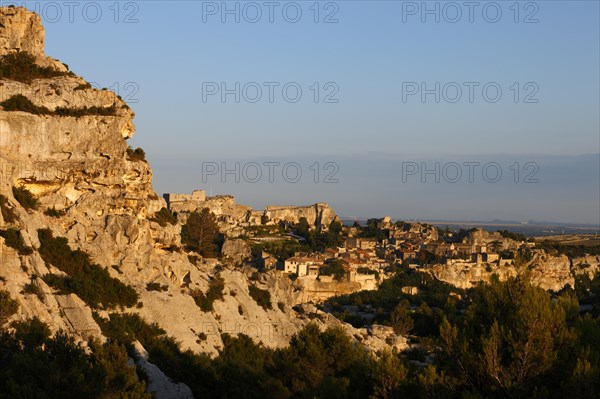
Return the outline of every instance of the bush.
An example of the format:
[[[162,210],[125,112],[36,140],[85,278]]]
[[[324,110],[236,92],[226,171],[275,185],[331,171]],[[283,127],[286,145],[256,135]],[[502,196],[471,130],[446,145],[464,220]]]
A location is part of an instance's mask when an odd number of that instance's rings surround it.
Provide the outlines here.
[[[49,208],[44,211],[44,214],[48,216],[57,218],[66,215],[66,211],[64,210],[56,210],[54,206],[53,208]]]
[[[210,281],[208,290],[206,294],[197,289],[191,291],[190,294],[194,300],[197,306],[199,306],[202,311],[207,312],[214,310],[213,304],[215,300],[222,300],[223,298],[224,281],[221,277],[217,277]]]
[[[80,84],[74,88],[74,91],[84,90],[91,89],[92,87],[92,85],[90,83],[86,82],[87,83]]]
[[[149,324],[137,314],[127,313],[121,314],[111,313],[109,319],[104,319],[94,312],[93,317],[100,327],[104,335],[113,340],[127,345],[131,344],[134,340],[139,340],[143,345],[161,335],[165,334],[165,331],[156,324]]]
[[[163,207],[159,211],[155,213],[154,217],[150,218],[150,220],[155,222],[159,224],[160,226],[164,227],[168,224],[174,225],[177,223],[177,219],[176,214],[172,212],[167,208]]]
[[[32,294],[37,296],[40,301],[43,301],[44,297],[44,295],[42,291],[38,285],[31,283],[26,283],[23,288],[23,293],[26,294]]]
[[[39,200],[28,190],[24,187],[12,187],[12,191],[15,198],[20,204],[22,206],[26,209],[37,209],[39,205]]]
[[[136,162],[146,162],[146,160],[145,151],[141,148],[136,148],[135,150],[128,146],[127,151],[127,158],[129,161]]]
[[[3,219],[5,223],[12,223],[16,221],[17,217],[13,209],[8,206],[8,198],[3,195],[0,194],[0,210],[2,214]]]
[[[125,306],[134,306],[138,300],[138,296],[133,288],[110,276],[107,269],[91,263],[89,255],[80,250],[72,251],[64,237],[54,237],[49,229],[39,229],[38,236],[41,244],[39,250],[40,255],[45,262],[53,265],[68,275],[67,277],[48,274],[43,277],[46,283],[64,293],[73,293],[77,295],[91,307],[113,307],[118,305]]]
[[[54,115],[62,117],[80,117],[88,115],[105,116],[114,116],[116,113],[116,108],[114,105],[109,107],[100,107],[96,106],[79,108],[74,108],[58,107],[53,111],[44,106],[38,106],[34,104],[26,97],[20,94],[17,94],[4,101],[0,104],[4,109],[6,111],[18,111],[25,112],[37,115]]]
[[[38,106],[34,104],[26,97],[20,94],[13,96],[6,100],[0,103],[0,104],[4,109],[6,111],[18,111],[25,112],[37,115],[49,115],[53,113],[47,108],[43,106]]]
[[[320,268],[319,275],[332,275],[335,280],[340,281],[345,277],[347,273],[341,261],[334,261],[324,265]]]
[[[25,52],[18,52],[16,53],[8,54],[1,57],[0,62],[0,79],[8,79],[26,83],[30,83],[33,79],[44,78],[51,78],[61,76],[69,75],[69,73],[56,70],[56,69],[36,65],[34,56]]]
[[[59,107],[55,108],[53,114],[57,116],[68,117],[80,117],[89,115],[102,116],[114,116],[116,113],[116,107],[113,105],[109,107],[101,107],[95,106],[79,108],[73,108]]]
[[[410,304],[407,300],[403,300],[397,305],[391,313],[390,317],[391,323],[395,333],[401,335],[407,335],[411,331],[414,326],[413,320],[411,316],[410,308]]]
[[[13,315],[17,312],[19,306],[17,301],[11,298],[9,292],[2,290],[0,290],[0,327]]]
[[[146,289],[149,291],[166,291],[168,290],[168,286],[166,285],[160,285],[160,283],[155,282],[151,282],[146,285]]]
[[[252,298],[262,307],[266,310],[272,309],[271,298],[270,292],[268,290],[262,289],[252,285],[249,285],[249,293]]]
[[[18,251],[19,255],[29,255],[33,253],[33,249],[29,247],[25,246],[25,244],[19,230],[11,228],[7,230],[0,230],[0,237],[3,237],[5,240],[5,244],[10,247]]]

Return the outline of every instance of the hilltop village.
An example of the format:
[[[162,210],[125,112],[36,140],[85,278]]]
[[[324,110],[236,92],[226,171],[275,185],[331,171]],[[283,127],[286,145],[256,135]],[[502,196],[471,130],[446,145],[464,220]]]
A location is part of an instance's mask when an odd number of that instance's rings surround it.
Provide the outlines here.
[[[358,224],[342,226],[340,219],[327,204],[319,203],[309,206],[269,206],[263,210],[254,210],[247,206],[237,204],[232,196],[207,197],[205,191],[197,190],[190,194],[163,194],[169,210],[184,220],[188,214],[206,209],[212,213],[225,237],[222,253],[239,263],[243,261],[265,270],[273,270],[289,277],[304,287],[303,301],[322,300],[331,296],[362,290],[373,290],[386,278],[393,275],[400,266],[432,274],[441,279],[461,287],[469,287],[496,274],[504,278],[517,275],[518,266],[532,261],[536,252],[536,241],[508,231],[489,232],[482,229],[463,230],[456,232],[422,223],[393,222],[390,217],[368,220],[365,226]],[[570,269],[556,275],[537,273],[533,273],[542,286],[559,290],[569,279]],[[409,292],[417,291],[412,287],[406,287]]]

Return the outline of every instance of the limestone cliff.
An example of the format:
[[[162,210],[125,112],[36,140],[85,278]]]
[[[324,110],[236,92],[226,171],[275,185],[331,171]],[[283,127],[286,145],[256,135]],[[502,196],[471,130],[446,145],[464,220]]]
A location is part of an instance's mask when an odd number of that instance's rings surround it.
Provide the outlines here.
[[[74,294],[62,295],[46,284],[41,277],[49,273],[60,274],[56,267],[46,263],[39,253],[38,229],[49,228],[55,236],[66,237],[71,248],[84,251],[113,277],[133,287],[140,297],[138,306],[110,311],[139,313],[151,323],[157,323],[186,348],[215,354],[222,345],[221,333],[245,333],[268,346],[287,346],[290,337],[312,319],[323,325],[342,324],[336,319],[322,314],[315,319],[293,311],[290,305],[298,303],[299,292],[289,279],[282,279],[273,272],[263,273],[256,278],[251,268],[227,266],[216,259],[205,259],[181,249],[181,224],[163,226],[150,218],[167,203],[152,190],[152,172],[148,163],[128,152],[127,139],[134,135],[133,112],[117,95],[109,91],[93,89],[85,80],[68,71],[65,65],[44,55],[44,33],[39,17],[23,8],[0,8],[0,56],[22,52],[30,53],[39,67],[53,68],[52,76],[29,79],[0,75],[0,103],[19,95],[27,99],[26,109],[0,108],[0,193],[7,200],[2,206],[17,217],[8,221],[0,215],[0,230],[16,229],[30,253],[21,253],[0,237],[0,289],[7,290],[21,304],[14,319],[26,319],[36,316],[50,325],[53,331],[61,329],[82,341],[92,336],[102,338],[100,329],[92,317],[92,309]],[[342,325],[373,350],[387,346],[386,340],[402,347],[406,343],[386,329],[354,330],[350,325]],[[207,292],[210,282],[218,277],[224,280],[223,299],[215,300],[213,311],[203,311],[195,303],[192,292]],[[316,223],[327,223],[337,216],[320,204],[297,213]],[[13,187],[26,187],[42,204],[36,209],[25,208],[13,195]],[[250,295],[249,286],[256,286],[271,293],[271,308],[262,308]],[[289,214],[280,209],[272,209],[272,218],[289,218]],[[159,283],[160,290],[148,290],[148,283]],[[110,313],[104,309],[95,309],[105,318]]]
[[[565,255],[551,255],[542,250],[533,250],[532,260],[518,268],[513,261],[494,262],[489,264],[475,264],[465,261],[458,261],[435,265],[427,270],[440,280],[454,285],[460,288],[470,288],[482,281],[487,282],[494,273],[503,281],[518,274],[527,272],[533,283],[547,290],[559,291],[568,284],[574,288],[575,276],[586,273],[592,278],[595,273],[600,271],[600,256],[587,256],[571,259]]]

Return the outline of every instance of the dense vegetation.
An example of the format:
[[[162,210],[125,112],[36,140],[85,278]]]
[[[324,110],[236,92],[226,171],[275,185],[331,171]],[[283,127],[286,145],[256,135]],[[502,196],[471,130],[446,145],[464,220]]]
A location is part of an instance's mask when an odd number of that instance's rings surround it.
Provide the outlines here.
[[[216,257],[220,251],[223,241],[223,236],[219,231],[215,215],[206,207],[199,212],[196,211],[190,214],[185,225],[182,226],[181,235],[181,241],[186,247],[187,251],[194,251],[205,257]]]
[[[17,52],[2,56],[0,59],[0,79],[9,79],[25,83],[29,83],[34,79],[45,78],[43,79],[67,75],[70,73],[68,72],[64,72],[53,69],[54,68],[43,67],[36,64],[34,56],[25,52]]]
[[[52,378],[45,397],[56,395],[94,397],[119,389],[134,392],[130,397],[141,397],[140,384],[135,378],[133,369],[122,366],[126,348],[130,348],[133,340],[139,340],[149,352],[150,360],[176,381],[184,382],[192,389],[196,397],[219,398],[243,397],[248,398],[496,398],[597,398],[600,391],[600,321],[598,317],[600,291],[600,278],[577,277],[575,290],[568,287],[559,293],[551,294],[530,284],[526,275],[501,282],[496,279],[469,290],[461,290],[438,281],[429,275],[399,266],[393,278],[383,282],[378,290],[361,292],[329,300],[327,307],[342,310],[347,305],[374,312],[375,321],[390,325],[400,334],[411,334],[410,339],[417,347],[403,353],[385,352],[374,355],[357,346],[341,329],[331,328],[321,332],[315,324],[310,324],[293,336],[287,348],[269,349],[242,334],[236,338],[222,334],[223,346],[215,359],[181,350],[178,344],[156,325],[149,325],[137,315],[112,313],[109,320],[94,315],[105,335],[111,339],[110,347],[92,344],[92,353],[87,356],[60,334],[50,339],[39,324],[30,323],[33,333],[24,334],[17,328],[13,339],[7,332],[0,336],[0,356],[7,361],[0,364],[0,381],[10,381],[4,392],[14,397],[16,386],[26,386],[36,397],[39,381],[33,377],[39,369]],[[0,291],[0,321],[5,320],[16,310],[14,302]],[[217,298],[222,291],[222,282],[214,279],[205,297]],[[579,313],[579,304],[592,304],[592,313]],[[418,287],[418,294],[409,295],[401,289],[407,286]],[[75,263],[83,255],[70,251]],[[207,339],[206,333],[198,331],[198,340]],[[373,322],[358,318],[353,321],[368,324]],[[76,265],[62,265],[66,269],[76,269]],[[111,371],[95,372],[99,366]]]
[[[587,274],[577,277],[575,290],[567,287],[559,294],[552,295],[528,282],[527,275],[503,283],[494,278],[491,282],[466,291],[448,287],[422,274],[419,282],[419,273],[401,269],[394,278],[384,282],[377,291],[361,292],[329,300],[327,306],[341,318],[358,326],[372,322],[354,312],[349,312],[347,306],[357,306],[364,313],[371,312],[376,322],[392,325],[397,333],[411,334],[411,341],[420,343],[418,348],[407,352],[400,358],[406,368],[414,369],[414,376],[405,376],[389,397],[496,398],[512,397],[523,398],[528,397],[561,398],[565,397],[596,398],[600,388],[600,278],[590,279]],[[420,362],[425,361],[428,353],[430,357],[428,366],[415,369],[410,360],[416,356]],[[419,287],[419,294],[407,295],[400,289],[406,285]],[[592,312],[579,314],[579,304],[593,305]]]
[[[411,307],[417,309],[415,313],[415,326],[426,335],[435,334],[442,314],[440,309],[452,308],[456,307],[457,297],[465,295],[464,291],[449,284],[440,281],[428,274],[419,272],[404,266],[396,265],[397,270],[394,276],[382,282],[377,290],[369,291],[361,291],[351,294],[332,298],[327,301],[325,308],[331,310],[335,315],[360,328],[368,322],[362,317],[353,317],[344,311],[347,306],[356,306],[363,311],[373,313],[373,322],[386,325],[391,325],[390,315],[403,300],[407,301]],[[402,291],[402,287],[417,287],[419,291],[418,295],[411,295]],[[430,307],[438,309],[437,315]]]
[[[64,117],[80,117],[88,115],[107,116],[114,116],[116,113],[116,108],[114,105],[109,107],[100,107],[96,106],[77,108],[56,107],[53,111],[44,106],[38,106],[32,103],[27,97],[20,94],[17,94],[0,103],[5,111],[20,111],[38,115],[54,115]]]
[[[329,329],[323,332],[315,325],[309,325],[293,337],[288,348],[276,350],[266,348],[245,335],[234,338],[226,334],[222,335],[224,345],[217,358],[211,360],[206,354],[196,355],[189,351],[182,352],[176,342],[164,335],[164,331],[157,327],[146,323],[136,315],[123,315],[111,314],[109,321],[98,318],[104,333],[114,341],[128,345],[134,340],[139,340],[149,353],[150,360],[176,381],[185,382],[193,391],[195,397],[210,398],[285,398],[298,397],[307,398],[320,397],[325,398],[338,397],[365,398],[371,390],[371,375],[362,374],[379,363],[359,347],[354,345],[341,329]]]
[[[56,267],[67,274],[67,277],[50,274],[43,276],[46,283],[64,293],[75,293],[90,306],[94,308],[100,306],[107,308],[117,306],[132,306],[136,304],[138,296],[134,289],[111,277],[107,269],[92,263],[88,254],[80,250],[71,250],[65,237],[54,237],[50,229],[39,229],[38,234],[40,245],[39,252],[44,261]]]
[[[145,383],[138,380],[134,367],[127,365],[128,357],[124,346],[116,343],[109,343],[102,345],[97,342],[90,342],[90,352],[75,344],[74,340],[60,331],[52,338],[48,326],[36,319],[30,321],[13,323],[13,331],[0,330],[0,398],[38,398],[42,399],[87,398],[111,398],[150,399],[151,395],[145,392]]]

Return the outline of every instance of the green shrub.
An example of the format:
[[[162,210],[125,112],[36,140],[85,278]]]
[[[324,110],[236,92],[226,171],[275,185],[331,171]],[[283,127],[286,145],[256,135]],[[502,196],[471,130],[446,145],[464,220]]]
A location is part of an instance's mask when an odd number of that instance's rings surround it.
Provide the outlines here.
[[[141,148],[137,147],[134,151],[134,149],[128,146],[127,151],[127,158],[129,161],[136,162],[146,162],[146,158],[145,151]]]
[[[257,304],[264,308],[265,310],[272,309],[271,298],[270,292],[268,290],[262,289],[252,285],[249,285],[249,293],[252,298],[257,302]]]
[[[332,275],[335,280],[340,281],[345,277],[347,273],[341,261],[334,261],[321,266],[319,273],[321,275]]]
[[[17,312],[19,306],[17,301],[11,298],[9,292],[0,289],[0,327],[13,315]]]
[[[90,83],[86,82],[87,83],[80,84],[74,88],[75,91],[91,89],[92,87]]]
[[[177,223],[177,219],[176,214],[172,212],[167,208],[163,207],[159,211],[155,213],[154,217],[150,218],[150,220],[155,222],[159,224],[160,226],[164,227],[168,224],[174,225]]]
[[[51,230],[47,229],[39,229],[38,236],[41,244],[39,250],[40,255],[45,262],[53,265],[68,275],[67,277],[48,274],[43,277],[47,284],[63,293],[73,293],[77,295],[91,307],[113,307],[118,305],[123,306],[134,306],[138,300],[138,296],[133,288],[110,276],[107,269],[91,263],[89,255],[80,250],[72,251],[65,237],[53,237]]]
[[[66,211],[64,210],[56,210],[54,206],[53,208],[49,208],[44,211],[44,214],[48,216],[57,218],[66,215]]]
[[[0,230],[0,237],[3,237],[6,245],[18,251],[19,255],[30,255],[33,253],[33,249],[26,246],[22,237],[19,230],[12,228],[7,230]]]
[[[151,282],[146,285],[146,289],[149,291],[166,291],[168,290],[168,286],[166,285],[162,285],[159,283],[155,282]]]
[[[44,297],[44,295],[42,291],[38,285],[31,283],[26,283],[23,288],[23,293],[26,294],[32,294],[37,296],[40,301],[43,301]]]
[[[145,392],[146,387],[144,383],[139,381],[135,372],[135,368],[128,365],[128,356],[124,346],[116,343],[101,344],[95,341],[90,342],[87,349],[75,343],[74,339],[59,331],[52,338],[48,326],[36,319],[13,323],[14,332],[0,331],[0,353],[2,357],[0,364],[0,396],[4,398],[114,398],[147,399],[151,398],[151,394]]]
[[[8,206],[8,198],[3,195],[0,194],[0,210],[2,214],[3,219],[5,223],[12,223],[16,221],[17,217],[13,209]]]
[[[20,94],[17,94],[2,102],[0,104],[4,109],[6,111],[20,111],[29,113],[37,115],[48,115],[52,113],[49,109],[43,106],[38,106],[34,104],[26,97]]]
[[[74,108],[58,107],[54,110],[53,114],[58,116],[69,117],[80,117],[89,115],[102,116],[114,116],[116,113],[116,108],[114,105],[109,107],[101,107],[95,106],[79,108]]]
[[[221,277],[217,277],[209,282],[209,287],[206,294],[197,289],[192,290],[190,294],[193,298],[197,306],[199,306],[202,311],[207,312],[214,310],[213,304],[215,300],[222,300],[223,298],[224,281]]]
[[[68,75],[69,73],[56,70],[52,68],[39,66],[35,61],[34,55],[24,52],[19,52],[5,55],[0,58],[0,79],[8,79],[26,83],[30,83],[33,79],[44,78],[50,78]]]
[[[38,115],[54,115],[62,117],[80,117],[89,115],[104,116],[114,116],[116,113],[116,108],[114,105],[109,107],[100,107],[96,106],[79,108],[74,108],[58,107],[53,111],[44,106],[38,106],[34,104],[26,97],[20,94],[17,94],[2,102],[0,104],[4,109],[6,111],[20,111]]]
[[[111,313],[109,319],[104,319],[95,312],[93,314],[95,320],[101,328],[104,335],[113,340],[127,345],[132,343],[133,341],[138,340],[144,344],[164,334],[166,332],[155,324],[150,325],[142,318],[138,314],[127,313],[121,314]]]
[[[12,186],[12,191],[15,198],[20,204],[22,206],[26,209],[37,209],[39,205],[39,200],[28,190],[24,187],[16,187]]]

